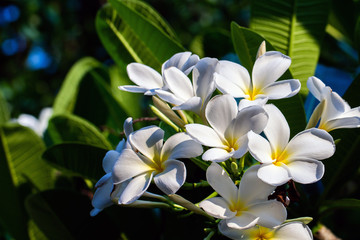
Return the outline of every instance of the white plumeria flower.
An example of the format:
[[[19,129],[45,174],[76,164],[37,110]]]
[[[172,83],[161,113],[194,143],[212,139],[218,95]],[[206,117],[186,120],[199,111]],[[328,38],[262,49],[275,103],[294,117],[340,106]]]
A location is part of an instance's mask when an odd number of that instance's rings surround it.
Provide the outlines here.
[[[223,234],[231,239],[236,240],[260,240],[258,239],[265,240],[312,240],[313,236],[311,231],[308,226],[301,222],[288,222],[290,223],[285,223],[278,226],[274,228],[268,228],[261,226],[256,226],[252,228],[243,230],[231,229],[227,228],[221,224],[219,225],[219,229]]]
[[[119,89],[130,92],[140,93],[144,93],[146,95],[155,95],[155,89],[162,89],[164,86],[163,76],[156,71],[150,67],[140,63],[130,63],[127,67],[127,72],[130,80],[134,82],[137,86],[133,85],[129,85],[119,86]],[[191,71],[194,66],[199,60],[198,56],[189,52],[181,52],[183,53],[178,53],[173,56],[162,65],[162,73],[163,75],[165,69],[172,67],[176,68],[188,75]]]
[[[349,105],[345,100],[340,97],[337,93],[332,91],[330,87],[326,86],[321,80],[315,77],[310,77],[307,82],[307,86],[309,90],[320,103],[316,108],[313,113],[309,121],[308,127],[313,127],[317,126],[317,128],[327,130],[325,131],[329,132],[335,129],[344,128],[355,128],[360,127],[360,107],[352,108]],[[320,122],[318,122],[320,118]]]
[[[229,95],[218,95],[210,100],[205,110],[205,115],[208,122],[211,127],[199,124],[189,124],[185,125],[186,131],[190,136],[203,145],[211,148],[202,155],[202,159],[208,161],[222,162],[230,158],[241,158],[247,151],[247,133],[251,130],[257,133],[261,133],[267,123],[268,117],[263,108],[257,105],[246,107],[239,111],[235,99]]]
[[[111,198],[111,194],[114,188],[114,184],[112,180],[112,170],[115,163],[119,157],[122,151],[126,148],[132,148],[123,138],[117,146],[115,150],[111,150],[107,152],[103,160],[102,165],[104,170],[106,174],[97,182],[95,186],[96,190],[93,197],[92,202],[94,209],[91,210],[90,215],[95,216],[105,208],[110,206],[114,203]],[[132,131],[133,133],[132,118],[127,118],[124,123],[124,131],[127,138]]]
[[[12,121],[18,122],[20,125],[28,127],[32,129],[37,135],[42,136],[48,125],[48,122],[53,112],[53,108],[45,108],[41,110],[38,120],[36,117],[28,114],[20,114],[18,118],[19,119],[15,119]]]
[[[291,179],[302,184],[306,184],[315,182],[322,178],[324,171],[324,165],[319,160],[325,159],[331,157],[335,150],[335,145],[333,139],[330,134],[323,130],[314,128],[308,129],[299,133],[289,141],[290,135],[290,128],[285,118],[279,109],[273,105],[268,104],[264,107],[269,116],[269,120],[264,130],[267,139],[253,132],[248,132],[248,143],[249,151],[254,158],[261,163],[258,173],[258,177],[265,182],[275,186],[283,185]]]
[[[204,109],[212,94],[217,89],[213,80],[213,76],[218,60],[214,58],[203,58],[194,66],[192,74],[192,83],[185,73],[174,67],[167,68],[164,72],[164,81],[169,91],[161,89],[155,91],[158,96],[165,101],[175,105],[174,110],[189,110],[201,115],[201,110]]]
[[[258,178],[256,173],[259,167],[258,165],[253,166],[248,169],[243,176],[238,188],[233,182],[225,171],[216,163],[212,163],[208,168],[206,174],[207,180],[211,187],[222,197],[214,197],[200,202],[199,206],[208,214],[216,218],[222,219],[219,224],[223,233],[231,229],[244,229],[253,227],[257,224],[271,228],[280,224],[286,219],[287,213],[283,204],[275,200],[268,200],[268,196],[275,190],[275,187],[265,183]]]
[[[129,181],[119,197],[119,204],[130,204],[139,198],[147,189],[153,179],[159,189],[168,195],[173,194],[182,186],[185,181],[186,175],[186,169],[184,163],[176,159],[179,158],[189,158],[199,156],[203,151],[201,145],[192,140],[186,133],[178,133],[172,136],[163,144],[164,131],[156,126],[148,126],[132,133],[128,139],[134,150],[130,149],[124,149],[114,166],[112,174],[114,183],[117,184]]]
[[[269,51],[258,57],[254,64],[252,72],[252,78],[251,78],[246,68],[236,63],[224,60],[220,61],[214,75],[216,86],[222,93],[231,95],[236,98],[242,98],[246,101],[262,101],[258,99],[279,99],[292,97],[299,92],[301,85],[299,80],[293,79],[277,81],[285,72],[289,67],[291,63],[291,58],[276,51]]]

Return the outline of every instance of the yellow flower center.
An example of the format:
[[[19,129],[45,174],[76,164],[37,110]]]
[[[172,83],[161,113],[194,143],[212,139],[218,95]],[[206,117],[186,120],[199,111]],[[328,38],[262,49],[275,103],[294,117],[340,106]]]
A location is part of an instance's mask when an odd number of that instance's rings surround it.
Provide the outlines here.
[[[288,157],[288,153],[287,155],[286,151],[278,151],[278,150],[272,153],[272,159],[276,161],[273,162],[274,165],[278,166],[282,165],[280,164],[282,163],[286,164],[288,161],[287,162]]]
[[[274,231],[268,228],[260,226],[256,227],[250,233],[249,239],[254,240],[271,240],[274,236]]]
[[[246,211],[247,209],[247,207],[240,201],[236,201],[238,202],[234,202],[229,206],[231,207],[229,207],[232,212],[236,212],[236,216],[241,216],[243,211]]]
[[[246,98],[251,101],[255,100],[258,97],[256,96],[262,94],[262,90],[260,89],[254,88],[252,89],[247,89],[249,90],[245,93],[250,97]]]

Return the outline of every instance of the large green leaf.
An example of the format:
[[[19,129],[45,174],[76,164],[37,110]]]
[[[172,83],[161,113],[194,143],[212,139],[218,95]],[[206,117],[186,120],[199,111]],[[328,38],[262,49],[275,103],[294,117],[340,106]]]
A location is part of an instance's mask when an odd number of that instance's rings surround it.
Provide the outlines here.
[[[251,10],[251,17],[250,28],[263,36],[272,43],[277,50],[291,57],[292,61],[290,69],[294,77],[302,82],[302,93],[306,94],[308,91],[306,87],[307,78],[313,75],[317,64],[320,52],[321,44],[324,34],[328,18],[330,4],[330,0],[290,0],[286,1],[278,0],[258,0],[252,1]]]
[[[274,47],[267,41],[257,33],[249,29],[242,27],[237,24],[233,22],[231,25],[232,41],[233,39],[234,48],[243,66],[248,69],[249,73],[252,73],[252,68],[256,59],[256,55],[259,47],[263,40],[266,42],[266,47],[267,51],[274,50]],[[304,129],[306,125],[306,118],[305,113],[300,95],[295,96],[287,99],[275,100],[270,102],[273,103],[280,109],[285,116],[290,126],[291,131],[291,135],[293,136]],[[291,71],[287,71],[280,79],[292,79]]]
[[[351,209],[355,210],[356,209],[360,209],[360,200],[358,199],[339,199],[341,200],[337,200],[331,201],[333,200],[326,201],[321,205],[320,212],[321,215],[325,215],[328,214],[333,211],[339,209]]]
[[[66,142],[77,142],[86,144],[90,144],[101,147],[107,149],[111,149],[112,147],[111,145],[96,127],[86,120],[71,114],[60,114],[52,117],[49,122],[47,130],[47,134],[49,137],[52,145],[58,144]]]
[[[7,103],[4,98],[2,93],[1,92],[0,90],[0,123],[4,123],[8,121],[10,118],[10,113],[8,108]]]
[[[184,50],[176,39],[175,35],[171,29],[156,11],[144,2],[132,0],[110,0],[111,5],[106,5],[98,12],[96,20],[96,28],[99,36],[104,46],[116,63],[123,67],[133,61],[145,64],[159,71],[163,62],[176,53]]]
[[[331,158],[323,161],[325,165],[325,174],[322,180],[325,186],[325,189],[319,202],[326,198],[335,197],[342,191],[344,184],[355,175],[360,166],[360,128],[356,129],[338,129],[330,132],[335,140],[340,139],[336,146],[336,152]],[[360,87],[360,74],[350,86],[343,97],[349,103],[351,107],[355,107],[360,106],[360,95],[358,94]]]
[[[24,215],[22,201],[24,196],[30,192],[33,187],[38,190],[44,190],[52,187],[52,183],[51,168],[42,160],[41,156],[45,148],[44,144],[40,138],[31,129],[15,124],[7,124],[0,127],[0,187],[4,193],[0,199],[0,219],[12,236],[18,239],[28,239],[27,235],[26,216]]]
[[[95,146],[77,143],[64,143],[55,145],[47,149],[43,155],[43,158],[55,167],[62,171],[66,171],[72,174],[79,175],[86,178],[96,181],[98,180],[105,174],[102,168],[102,161],[107,151],[106,149]]]
[[[95,59],[88,57],[80,60],[73,66],[67,75],[58,95],[55,100],[54,107],[54,114],[68,113],[72,113],[88,120],[97,126],[106,125],[118,129],[122,129],[123,123],[127,116],[117,99],[112,95],[110,79],[108,69]]]

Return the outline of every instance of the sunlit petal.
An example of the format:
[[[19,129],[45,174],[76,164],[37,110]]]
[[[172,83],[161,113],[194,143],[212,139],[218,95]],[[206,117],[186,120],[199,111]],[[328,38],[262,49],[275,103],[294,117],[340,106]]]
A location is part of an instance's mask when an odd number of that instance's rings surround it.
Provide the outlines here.
[[[119,204],[129,204],[135,201],[136,200],[146,191],[150,184],[152,179],[153,173],[151,172],[143,174],[142,174],[132,179],[131,180],[123,191],[119,198]]]
[[[229,203],[226,202],[224,198],[220,197],[215,197],[208,199],[201,202],[200,203],[199,205],[205,212],[214,217],[222,219],[231,218],[235,216],[236,212],[231,211],[229,208]]]
[[[272,163],[273,161],[271,148],[269,142],[263,137],[251,131],[248,134],[248,147],[249,151],[254,158],[261,163]]]
[[[206,152],[202,155],[202,159],[206,161],[221,162],[222,162],[232,157],[234,153],[234,150],[233,152],[229,152],[222,148],[212,148],[205,151]]]
[[[157,187],[167,195],[176,193],[184,183],[186,178],[186,170],[185,165],[183,162],[176,160],[170,160],[165,162],[164,167],[164,171],[158,174],[154,177],[154,181]]]
[[[163,143],[164,131],[160,128],[156,126],[148,126],[134,132],[130,134],[128,140],[131,144],[133,146],[144,155],[149,159],[153,159],[160,151],[162,147]]]
[[[161,88],[163,85],[162,77],[161,76],[158,72],[151,68],[143,64],[137,63],[130,63],[127,67],[127,72],[130,79],[132,81],[137,85],[144,88],[148,89]]]
[[[268,201],[261,202],[250,206],[247,211],[253,215],[259,217],[258,224],[265,227],[270,228],[280,225],[281,223],[285,221],[287,217],[287,213],[286,209],[283,204],[275,200],[270,200]]]
[[[277,166],[271,163],[266,163],[268,164],[262,164],[259,169],[258,172],[258,177],[263,181],[271,185],[275,186],[279,186],[286,183],[287,182],[291,179],[291,176],[285,164],[281,164]]]
[[[287,166],[290,172],[292,179],[296,182],[302,183],[303,184],[307,184],[316,182],[322,178],[325,172],[323,163],[319,161],[315,160],[308,160],[304,161],[293,161],[287,164]]]
[[[178,133],[172,136],[165,142],[161,151],[161,159],[163,160],[168,159],[189,158],[200,156],[203,151],[202,146],[198,143],[193,140],[188,134],[184,133]]]
[[[216,132],[211,128],[207,126],[199,124],[186,124],[185,127],[188,134],[194,139],[203,145],[211,147],[218,147],[220,148],[225,147],[222,141],[222,140]]]
[[[266,87],[262,90],[263,94],[267,96],[270,99],[279,99],[292,97],[300,91],[301,85],[300,81],[296,79],[291,79],[287,80],[284,80],[276,82]]]

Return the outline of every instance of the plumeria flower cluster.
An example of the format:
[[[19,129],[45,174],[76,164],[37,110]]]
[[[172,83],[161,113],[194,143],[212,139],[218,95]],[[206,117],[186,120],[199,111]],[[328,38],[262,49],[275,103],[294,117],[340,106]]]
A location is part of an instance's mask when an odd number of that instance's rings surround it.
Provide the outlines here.
[[[116,149],[108,152],[103,161],[103,167],[106,174],[96,185],[97,189],[94,195],[91,215],[95,215],[105,208],[115,203],[122,206],[183,208],[205,216],[217,225],[217,231],[232,239],[313,239],[312,234],[309,228],[304,222],[287,219],[286,205],[272,197],[276,189],[290,181],[305,184],[313,183],[320,180],[326,171],[322,161],[330,157],[335,153],[335,142],[328,132],[338,128],[360,127],[360,107],[352,108],[336,93],[315,77],[310,77],[307,84],[310,91],[320,102],[304,130],[290,138],[290,127],[285,117],[279,109],[267,101],[291,97],[298,93],[301,86],[298,79],[278,80],[291,65],[291,59],[277,51],[266,52],[262,43],[250,75],[244,67],[236,63],[212,58],[201,58],[189,52],[177,53],[162,65],[161,74],[148,66],[138,63],[130,63],[127,68],[129,77],[136,85],[119,86],[121,90],[153,96],[155,107],[154,113],[178,132],[165,140],[165,131],[157,126],[148,126],[135,131],[129,118],[124,125],[126,139],[121,140]],[[188,159],[206,166],[206,182],[203,186],[214,189],[215,193],[196,204],[176,194],[186,182],[187,172],[184,159]],[[155,186],[163,195],[148,192],[150,185]],[[217,88],[219,94],[214,94]]]

